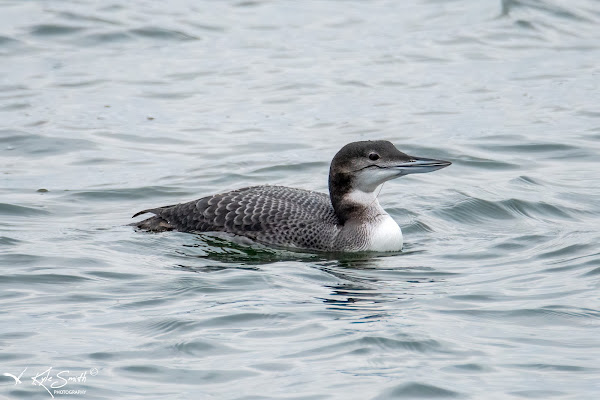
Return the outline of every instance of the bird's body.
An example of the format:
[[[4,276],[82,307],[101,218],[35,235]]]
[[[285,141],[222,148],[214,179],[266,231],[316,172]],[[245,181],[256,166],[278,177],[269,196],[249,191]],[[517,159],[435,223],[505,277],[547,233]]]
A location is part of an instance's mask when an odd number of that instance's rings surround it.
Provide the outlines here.
[[[369,216],[370,224],[353,224],[341,225],[335,213],[328,196],[324,193],[280,186],[254,186],[206,197],[186,203],[142,211],[157,214],[153,217],[135,224],[140,228],[152,231],[174,230],[186,232],[226,232],[247,237],[257,242],[283,247],[323,251],[394,251],[402,248],[402,234],[398,225],[381,207]]]
[[[371,251],[398,251],[402,249],[403,239],[400,227],[383,209],[377,200],[378,188],[383,182],[406,173],[390,172],[394,168],[398,169],[401,160],[407,170],[412,166],[423,167],[424,165],[411,164],[423,159],[417,159],[399,152],[390,142],[377,141],[351,143],[340,150],[332,162],[329,180],[330,194],[280,186],[252,186],[206,197],[190,202],[145,210],[133,216],[149,212],[156,215],[133,225],[151,231],[174,230],[193,233],[206,232],[225,232],[246,237],[260,243],[274,246],[319,251],[342,252]],[[429,170],[442,168],[450,163],[429,159]],[[366,165],[363,157],[371,158]],[[385,157],[392,160],[376,161]]]

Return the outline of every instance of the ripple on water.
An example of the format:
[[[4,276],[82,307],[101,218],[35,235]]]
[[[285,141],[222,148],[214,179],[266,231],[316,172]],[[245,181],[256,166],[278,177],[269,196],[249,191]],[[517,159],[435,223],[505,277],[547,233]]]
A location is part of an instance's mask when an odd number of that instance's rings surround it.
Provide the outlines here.
[[[175,343],[171,348],[179,354],[195,357],[203,357],[215,355],[222,355],[238,353],[239,354],[242,350],[225,345],[221,343],[210,342],[206,340],[195,339],[188,341]]]
[[[538,363],[534,364],[529,364],[512,364],[506,366],[513,367],[523,369],[533,370],[537,370],[568,371],[596,371],[600,368],[590,368],[578,366],[570,365],[548,364],[542,364]]]
[[[597,267],[588,272],[582,275],[588,277],[593,277],[599,275],[600,275],[600,267]],[[595,262],[596,266],[600,262],[596,261]]]
[[[31,107],[31,104],[27,103],[15,103],[0,107],[0,111],[17,111],[26,109]]]
[[[158,27],[140,27],[142,28],[131,29],[129,32],[133,35],[154,40],[158,39],[160,40],[181,41],[198,40],[199,38],[193,35],[186,33],[182,31],[169,29]]]
[[[22,43],[21,41],[10,37],[0,35],[0,51],[4,49],[13,47],[21,45]]]
[[[182,333],[201,330],[199,329],[222,328],[232,327],[248,329],[254,327],[265,329],[281,319],[286,318],[285,314],[236,313],[235,313],[230,315],[213,317],[196,320],[177,318],[160,318],[135,322],[119,323],[104,325],[106,327],[114,327],[123,328],[131,332],[144,336],[154,336],[168,334],[174,332]]]
[[[152,360],[157,359],[166,359],[176,357],[187,357],[194,358],[220,356],[239,353],[243,350],[222,344],[217,341],[198,339],[191,340],[166,344],[162,341],[154,342],[150,345],[146,344],[130,350],[108,351],[103,351],[90,353],[88,357],[94,360],[112,360],[117,361],[121,360],[144,359]]]
[[[79,38],[79,42],[83,45],[114,45],[118,43],[124,43],[135,39],[135,36],[130,33],[126,31],[117,30],[111,32],[93,33],[85,35]]]
[[[490,170],[494,171],[503,170],[515,170],[520,168],[518,164],[502,161],[495,159],[490,159],[464,155],[459,156],[452,157],[452,162],[457,165],[460,165],[480,169]]]
[[[569,8],[564,5],[550,2],[535,1],[527,0],[501,0],[501,16],[508,16],[516,12],[523,10],[539,11],[543,14],[547,14],[558,18],[581,22],[592,22],[594,20],[582,15],[583,9],[578,10],[575,8]],[[541,15],[535,12],[529,15]]]
[[[86,278],[82,276],[53,273],[48,273],[46,274],[11,274],[13,275],[6,274],[4,275],[0,284],[10,287],[14,287],[19,284],[24,284],[28,286],[32,284],[55,285],[62,285],[72,283],[79,283],[92,280],[90,278]]]
[[[82,27],[69,25],[55,24],[38,24],[40,25],[35,25],[30,29],[30,33],[35,36],[43,37],[74,34],[84,30],[86,28]]]
[[[176,382],[179,384],[196,385],[211,385],[236,381],[242,379],[253,377],[260,374],[251,370],[239,369],[228,369],[224,370],[214,369],[208,369],[204,370],[189,368],[170,368],[159,365],[146,364],[142,365],[136,364],[132,365],[124,366],[118,368],[123,374],[131,378],[146,381],[150,379],[157,382],[169,383]]]
[[[546,399],[565,396],[567,393],[562,391],[546,390],[523,390],[519,391],[506,392],[508,394],[520,397],[518,398],[535,399]]]
[[[591,250],[595,249],[595,244],[591,244],[581,243],[577,244],[567,245],[561,243],[558,247],[548,251],[539,252],[536,257],[540,259],[552,259],[558,262],[563,261],[560,259],[562,255],[563,256],[573,257],[575,255],[579,255],[586,250]]]
[[[450,206],[442,208],[437,208],[434,213],[441,216],[445,219],[455,221],[459,223],[479,224],[496,220],[522,220],[523,216],[533,219],[541,219],[545,218],[551,220],[560,219],[573,221],[578,219],[574,216],[581,213],[579,210],[551,204],[544,201],[531,201],[513,198],[494,201],[470,196]]]
[[[491,220],[508,220],[515,219],[517,216],[497,202],[473,197],[469,197],[460,201],[457,203],[448,207],[435,209],[434,213],[445,219],[463,223],[474,224],[478,225]]]
[[[129,273],[125,272],[105,271],[97,270],[99,271],[87,271],[85,275],[90,275],[96,277],[109,280],[121,280],[129,282],[135,280],[141,279],[145,277],[145,276],[141,274]]]
[[[80,80],[82,79],[77,79],[67,82],[62,82],[56,83],[57,88],[58,87],[71,88],[79,88],[92,87],[97,86],[105,82],[104,80],[98,79],[88,79]]]
[[[597,156],[594,152],[583,148],[579,146],[571,145],[563,143],[533,143],[511,144],[494,144],[485,143],[477,145],[478,148],[490,151],[496,154],[500,153],[515,154],[523,154],[546,153],[545,159],[565,159],[582,161],[586,158],[591,160],[595,159]]]
[[[0,361],[7,362],[11,361],[24,360],[32,358],[32,355],[27,353],[14,353],[4,351],[4,352],[0,353]],[[15,382],[10,379],[6,379],[7,383],[11,382]],[[1,342],[1,337],[0,340]]]
[[[0,130],[0,144],[6,146],[6,150],[2,155],[9,156],[28,157],[51,156],[92,149],[96,147],[95,143],[88,140],[46,136],[22,131],[10,130]]]
[[[267,173],[265,172],[276,174],[287,174],[296,171],[300,170],[311,171],[309,170],[322,171],[330,165],[324,162],[306,162],[304,163],[299,163],[295,164],[291,163],[289,164],[271,165],[273,166],[259,168],[252,171],[254,173]]]
[[[163,318],[159,319],[131,322],[132,321],[106,324],[99,326],[102,328],[112,328],[123,329],[141,336],[152,337],[169,333],[175,331],[182,333],[195,330],[198,325],[197,321],[186,320],[178,318]]]
[[[465,397],[461,393],[439,387],[433,385],[416,382],[411,382],[402,384],[386,390],[381,394],[374,398],[374,400],[401,399],[438,398],[450,398]]]
[[[96,23],[108,25],[120,25],[120,23],[116,21],[110,20],[105,18],[101,18],[97,16],[84,14],[79,13],[70,11],[61,11],[56,13],[56,15],[61,18],[72,21],[77,21],[85,23]]]
[[[326,330],[326,327],[319,323],[311,322],[299,324],[291,326],[273,326],[258,330],[250,330],[244,333],[244,337],[261,339],[264,338],[288,338],[297,337],[301,338],[317,334]]]
[[[154,198],[177,197],[191,196],[191,192],[171,187],[163,186],[147,186],[145,187],[118,189],[107,189],[76,191],[68,191],[64,196],[79,201],[116,201]],[[132,214],[135,212],[141,210],[132,210]]]
[[[528,249],[536,245],[548,242],[551,238],[550,236],[538,235],[520,235],[522,236],[511,237],[503,239],[499,242],[494,244],[493,247],[498,250],[514,252],[514,251]]]
[[[412,219],[408,225],[402,225],[402,231],[404,235],[408,235],[420,233],[425,234],[434,232],[434,229],[425,223],[416,219]],[[393,212],[390,210],[388,210],[391,215],[396,214],[400,214],[397,212]]]
[[[12,204],[0,203],[0,215],[28,217],[45,215],[49,215],[51,213],[48,211],[43,209],[23,206],[17,205]],[[10,238],[6,240],[10,240],[14,242],[15,239],[10,239]]]
[[[510,211],[515,215],[519,215],[520,214],[530,218],[548,217],[552,219],[564,219],[571,220],[575,219],[573,215],[575,209],[568,209],[565,207],[560,207],[541,201],[530,201],[512,198],[498,202],[501,206]]]
[[[386,337],[372,336],[366,336],[358,339],[340,340],[333,344],[319,346],[281,356],[284,358],[295,358],[328,359],[333,355],[337,356],[345,354],[359,354],[378,353],[382,350],[387,351],[404,351],[410,353],[445,353],[450,351],[440,343],[434,340],[417,340],[406,337],[402,339],[394,339]]]
[[[446,367],[443,369],[452,372],[463,373],[467,372],[469,373],[486,372],[490,372],[494,369],[488,366],[474,363],[469,363],[467,364],[458,364]]]
[[[481,320],[486,319],[492,320],[509,321],[513,323],[525,326],[554,326],[574,325],[589,326],[589,324],[599,325],[600,315],[600,311],[590,309],[561,306],[548,306],[539,308],[523,309],[499,310],[471,309],[437,310],[438,312],[448,314],[464,315]]]

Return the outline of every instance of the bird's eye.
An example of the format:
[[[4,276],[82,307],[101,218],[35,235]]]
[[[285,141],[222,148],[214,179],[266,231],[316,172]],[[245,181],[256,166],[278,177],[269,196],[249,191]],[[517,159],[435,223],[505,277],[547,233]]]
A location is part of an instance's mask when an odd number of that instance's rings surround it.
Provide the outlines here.
[[[375,153],[370,153],[368,157],[369,157],[370,160],[374,161],[379,159],[380,158],[379,154]]]

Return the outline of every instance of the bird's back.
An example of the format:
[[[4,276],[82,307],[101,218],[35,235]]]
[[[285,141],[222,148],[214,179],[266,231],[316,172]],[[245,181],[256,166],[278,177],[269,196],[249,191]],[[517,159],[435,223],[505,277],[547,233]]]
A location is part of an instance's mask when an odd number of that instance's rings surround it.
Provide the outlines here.
[[[191,202],[141,211],[138,215],[149,212],[156,216],[134,224],[140,228],[153,231],[174,230],[185,232],[227,232],[248,237],[256,241],[272,245],[320,250],[327,250],[331,249],[339,231],[339,223],[328,196],[323,193],[279,186],[254,186],[205,197]]]

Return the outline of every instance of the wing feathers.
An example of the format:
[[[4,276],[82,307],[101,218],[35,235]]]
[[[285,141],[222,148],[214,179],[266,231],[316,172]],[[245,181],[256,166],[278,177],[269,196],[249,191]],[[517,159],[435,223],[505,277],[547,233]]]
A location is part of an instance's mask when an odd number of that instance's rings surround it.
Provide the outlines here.
[[[135,216],[150,212],[155,214],[176,230],[187,232],[224,231],[245,236],[271,244],[291,246],[320,248],[326,246],[325,242],[331,234],[320,239],[316,237],[325,230],[334,231],[338,222],[327,195],[322,193],[276,186],[256,186],[206,197],[187,203],[145,210],[135,214]]]

